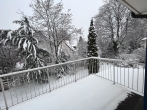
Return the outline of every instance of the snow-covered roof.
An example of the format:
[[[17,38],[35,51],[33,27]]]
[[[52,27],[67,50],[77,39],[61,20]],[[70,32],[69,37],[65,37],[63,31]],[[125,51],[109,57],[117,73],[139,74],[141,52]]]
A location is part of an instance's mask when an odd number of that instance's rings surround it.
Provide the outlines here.
[[[73,51],[76,51],[74,47],[71,45],[70,41],[64,40],[66,41],[62,41]]]

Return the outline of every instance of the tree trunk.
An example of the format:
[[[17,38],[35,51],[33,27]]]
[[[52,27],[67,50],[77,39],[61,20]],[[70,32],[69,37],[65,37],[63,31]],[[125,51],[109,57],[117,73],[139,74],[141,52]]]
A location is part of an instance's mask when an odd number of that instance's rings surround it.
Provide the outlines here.
[[[99,60],[97,59],[89,59],[88,62],[88,70],[89,74],[96,73],[100,72],[99,71]]]
[[[113,41],[113,47],[114,55],[117,56],[119,51],[118,50],[118,43],[115,41]]]
[[[56,59],[55,64],[58,64],[59,63],[58,54],[58,50],[56,46],[55,49],[55,57]]]

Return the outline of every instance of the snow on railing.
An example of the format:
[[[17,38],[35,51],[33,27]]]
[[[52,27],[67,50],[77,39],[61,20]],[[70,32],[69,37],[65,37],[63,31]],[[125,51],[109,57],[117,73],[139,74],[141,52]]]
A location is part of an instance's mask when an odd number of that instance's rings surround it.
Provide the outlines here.
[[[89,57],[91,58],[86,58],[73,61],[47,66],[21,71],[0,75],[0,110],[3,109],[9,110],[9,106],[10,107],[25,101],[38,96],[45,93],[50,92],[53,90],[73,82],[75,82],[80,79],[85,77],[92,73],[93,73],[100,77],[104,78],[108,80],[113,81],[114,85],[116,83],[122,85],[126,87],[134,90],[138,92],[143,93],[144,89],[144,64],[130,62],[122,61],[124,60],[112,59],[101,58],[93,57]]]

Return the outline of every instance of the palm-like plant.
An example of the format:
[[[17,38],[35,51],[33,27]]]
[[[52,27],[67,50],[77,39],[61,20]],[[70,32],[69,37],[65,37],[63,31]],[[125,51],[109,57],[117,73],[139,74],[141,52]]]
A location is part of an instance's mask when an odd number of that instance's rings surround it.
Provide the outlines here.
[[[33,37],[33,33],[36,31],[31,26],[27,18],[28,17],[23,17],[23,20],[19,21],[14,21],[14,23],[20,24],[20,28],[18,30],[14,31],[10,31],[7,35],[7,39],[5,40],[5,44],[9,41],[12,45],[17,46],[17,47],[19,50],[19,55],[23,58],[24,62],[24,69],[29,69],[39,67],[41,67],[45,65],[44,61],[40,56],[39,54],[42,54],[41,49],[37,47],[38,40],[37,39]]]

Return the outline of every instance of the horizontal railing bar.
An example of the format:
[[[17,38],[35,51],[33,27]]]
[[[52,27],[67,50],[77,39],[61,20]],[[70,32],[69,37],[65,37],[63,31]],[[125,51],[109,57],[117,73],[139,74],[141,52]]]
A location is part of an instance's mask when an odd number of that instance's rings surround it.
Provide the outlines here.
[[[122,62],[129,63],[131,62],[124,61],[125,60],[113,59],[104,58],[92,57],[87,57],[89,58],[77,59],[79,60],[70,61],[63,63],[56,64],[42,67],[30,69],[21,71],[14,72],[1,75],[0,74],[0,78],[5,77],[11,76],[24,73],[35,71],[49,68],[63,65],[67,64],[74,63],[85,60],[92,59],[96,59],[105,61],[109,61]],[[137,63],[132,62],[130,63],[132,64],[136,64],[145,65],[142,63]]]
[[[116,59],[103,58],[95,57],[91,57],[89,58],[95,59],[108,61],[115,61],[120,62],[124,62],[124,60]]]
[[[49,68],[63,65],[77,62],[85,60],[91,59],[91,57],[88,58],[80,59],[72,61],[70,61],[63,63],[56,64],[42,67],[30,69],[26,70],[20,71],[9,73],[2,75],[0,75],[0,78],[5,77],[16,75],[18,74],[30,72],[40,70]]]
[[[118,59],[114,59],[104,58],[92,57],[89,58],[96,59],[106,61],[112,61],[119,62],[123,62],[131,64],[134,64],[145,65],[144,63],[137,63],[123,60]]]

